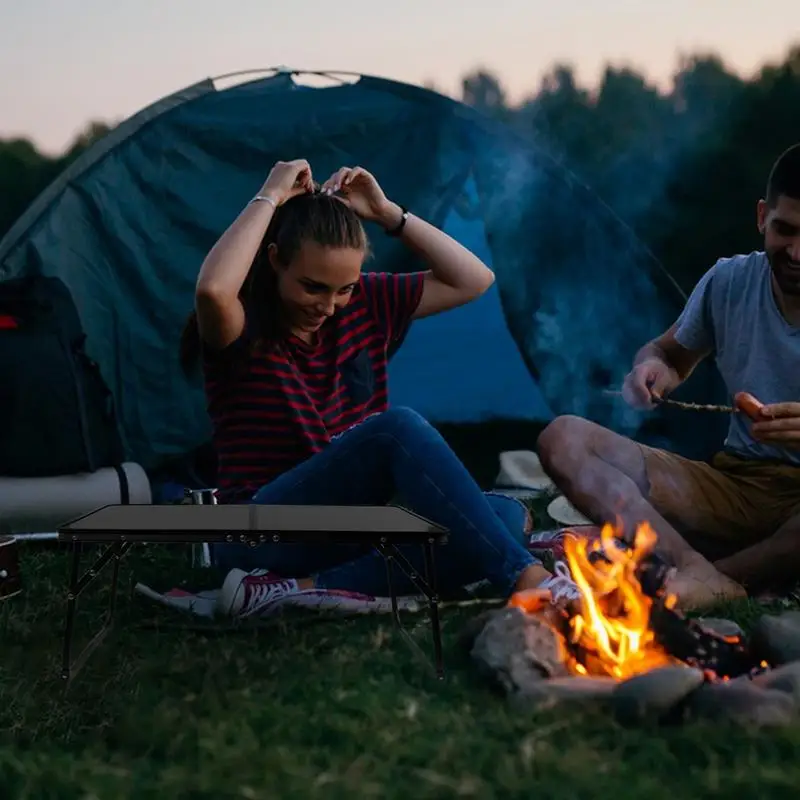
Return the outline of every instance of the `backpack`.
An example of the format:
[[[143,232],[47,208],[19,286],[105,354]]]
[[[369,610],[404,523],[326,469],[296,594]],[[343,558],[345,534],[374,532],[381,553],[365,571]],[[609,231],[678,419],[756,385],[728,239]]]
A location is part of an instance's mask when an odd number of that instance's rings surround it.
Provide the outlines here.
[[[0,281],[0,477],[40,477],[92,472],[104,467],[118,467],[124,460],[125,453],[111,401],[112,397],[97,366],[84,352],[85,336],[77,310],[69,291],[62,281],[54,277],[36,275]]]

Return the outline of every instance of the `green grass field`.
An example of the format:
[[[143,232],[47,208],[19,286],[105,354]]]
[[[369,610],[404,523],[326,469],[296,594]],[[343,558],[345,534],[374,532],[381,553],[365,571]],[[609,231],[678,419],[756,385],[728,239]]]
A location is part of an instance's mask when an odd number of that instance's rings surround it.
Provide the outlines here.
[[[245,628],[219,636],[179,628],[189,620],[124,591],[132,578],[163,589],[188,579],[193,587],[216,582],[208,572],[189,573],[186,548],[138,548],[124,567],[118,629],[94,655],[65,695],[59,672],[68,554],[29,546],[22,550],[25,593],[0,605],[0,797],[5,798],[339,798],[622,798],[791,797],[800,787],[800,729],[763,732],[704,725],[662,730],[625,729],[589,709],[565,708],[537,714],[515,710],[477,678],[456,642],[469,612],[460,608],[444,614],[449,674],[444,683],[433,679],[385,618],[321,621],[295,617],[266,628]],[[101,582],[82,599],[81,645],[100,618],[104,600]],[[423,614],[407,617],[422,644],[428,644]],[[746,626],[758,610],[743,604],[732,614]]]
[[[476,676],[469,659],[458,647],[459,634],[473,609],[446,610],[443,615],[448,676],[437,682],[383,617],[326,620],[293,617],[263,628],[246,627],[220,635],[185,628],[192,621],[129,592],[137,579],[161,591],[185,583],[193,589],[219,585],[221,579],[207,570],[190,571],[187,547],[137,547],[123,563],[117,629],[86,665],[66,694],[59,676],[68,566],[68,552],[28,544],[20,549],[25,593],[0,604],[0,800],[155,798],[407,798],[588,799],[791,798],[800,793],[800,728],[768,732],[706,724],[657,730],[623,728],[594,709],[567,707],[536,713],[515,709]],[[105,578],[82,595],[76,644],[82,645],[102,618]],[[744,604],[724,612],[746,628],[764,608]],[[493,478],[495,466],[475,457],[468,462],[483,486]],[[405,617],[422,645],[430,645],[424,614]],[[491,441],[498,450],[509,446],[497,435]]]

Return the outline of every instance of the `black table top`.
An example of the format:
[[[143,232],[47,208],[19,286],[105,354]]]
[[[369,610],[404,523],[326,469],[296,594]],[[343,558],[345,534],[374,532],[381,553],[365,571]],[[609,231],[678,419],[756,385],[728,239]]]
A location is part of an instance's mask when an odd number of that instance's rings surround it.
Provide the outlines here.
[[[446,529],[405,509],[395,506],[299,506],[246,504],[242,505],[195,505],[191,504],[159,505],[108,505],[59,526],[59,534],[67,538],[88,534],[198,534],[198,538],[204,534],[268,533],[272,534],[313,533],[317,532],[327,534],[346,533],[357,534],[365,538],[370,534],[431,535],[438,538],[447,533]]]

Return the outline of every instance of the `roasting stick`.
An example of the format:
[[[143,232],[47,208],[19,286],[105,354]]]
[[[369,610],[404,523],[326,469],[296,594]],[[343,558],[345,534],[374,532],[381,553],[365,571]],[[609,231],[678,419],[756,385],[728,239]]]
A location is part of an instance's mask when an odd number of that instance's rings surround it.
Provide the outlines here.
[[[714,412],[719,413],[739,413],[739,410],[731,406],[710,404],[702,404],[686,402],[665,398],[663,399],[654,399],[655,404],[669,406],[685,410]],[[602,394],[618,397],[622,397],[622,392],[617,390],[604,390]]]

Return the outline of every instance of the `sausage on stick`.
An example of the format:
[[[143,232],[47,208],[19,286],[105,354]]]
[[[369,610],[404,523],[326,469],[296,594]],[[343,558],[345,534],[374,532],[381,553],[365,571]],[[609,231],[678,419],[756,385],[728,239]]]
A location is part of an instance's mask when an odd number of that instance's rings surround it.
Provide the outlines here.
[[[745,414],[753,421],[758,421],[763,419],[762,410],[765,405],[751,394],[746,392],[737,392],[734,398],[734,407],[738,410]]]

